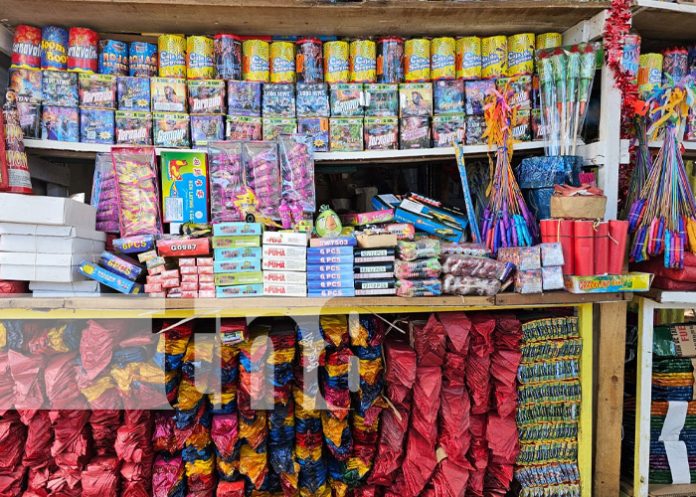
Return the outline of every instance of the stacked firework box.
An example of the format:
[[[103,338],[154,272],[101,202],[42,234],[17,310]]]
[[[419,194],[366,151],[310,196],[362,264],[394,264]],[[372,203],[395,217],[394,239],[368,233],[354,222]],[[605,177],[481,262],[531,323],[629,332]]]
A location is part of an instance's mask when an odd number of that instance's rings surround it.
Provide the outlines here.
[[[151,296],[178,298],[212,297],[213,285],[213,260],[210,256],[210,241],[206,238],[190,239],[177,237],[159,239],[156,244],[157,251],[140,254],[140,259],[145,261],[148,271],[148,283]],[[201,296],[200,291],[205,292]]]
[[[513,263],[516,268],[514,281],[515,285],[515,291],[519,293],[541,293],[542,291],[563,289],[564,285],[563,274],[563,265],[564,261],[562,248],[560,243],[545,243],[530,247],[513,247],[499,248],[497,256],[498,261]]]
[[[296,88],[296,111],[297,117],[298,133],[311,136],[315,147],[315,152],[327,152],[329,149],[329,120],[330,112],[328,86],[324,83],[297,83]]]
[[[384,83],[365,83],[364,88],[365,99],[364,140],[366,150],[385,149],[399,149],[399,91],[398,84]]]
[[[442,294],[442,285],[440,280],[441,266],[439,259],[441,250],[440,241],[436,239],[423,237],[412,241],[403,240],[398,242],[398,252],[399,260],[396,261],[394,269],[397,280],[397,295],[410,297],[423,296],[436,296]]]
[[[464,144],[466,139],[466,124],[464,90],[464,81],[459,79],[439,80],[433,83],[433,107],[434,113],[432,124],[433,147],[448,147],[454,144]]]
[[[433,114],[433,87],[431,82],[424,83],[403,83],[399,85],[400,107],[400,149],[416,149],[431,148],[431,118]]]
[[[78,79],[80,111],[80,141],[86,143],[92,143],[113,144],[115,137],[115,112],[117,101],[117,83],[115,75],[80,73]]]
[[[118,209],[116,191],[116,177],[113,167],[110,153],[100,153],[96,155],[91,198],[91,205],[97,209],[97,219],[96,228],[100,231],[108,233],[119,233],[119,228]]]
[[[351,237],[344,237],[321,239],[311,239],[307,255],[308,291],[310,297],[355,296],[353,269],[355,238]]]
[[[263,233],[263,294],[269,296],[307,296],[307,234],[298,232],[267,232]]]
[[[217,297],[235,297],[258,296],[263,295],[261,264],[262,256],[260,243],[262,231],[261,225],[257,223],[231,222],[214,224],[212,244],[214,251],[214,278]]]
[[[371,248],[357,248],[354,255],[354,262],[356,270],[364,276],[380,274],[380,278],[376,279],[371,279],[362,278],[355,281],[355,296],[362,296],[389,295],[396,295],[396,281],[393,270],[395,262],[395,255],[396,249],[393,247]],[[392,270],[379,273],[370,273],[362,272],[365,267],[373,267]]]
[[[364,106],[363,83],[332,83],[330,87],[330,104],[331,108],[330,129],[330,151],[362,151],[364,147],[363,124]]]
[[[93,207],[71,199],[29,196],[3,193],[0,197],[0,279],[31,281],[30,287],[40,295],[48,296],[98,293],[99,287],[90,282],[82,281],[78,271],[79,263],[84,260],[95,261],[104,249],[105,235],[95,230],[96,211]]]
[[[64,71],[44,70],[41,77],[42,83],[41,139],[74,142],[79,142],[80,136],[78,77],[77,73]]]

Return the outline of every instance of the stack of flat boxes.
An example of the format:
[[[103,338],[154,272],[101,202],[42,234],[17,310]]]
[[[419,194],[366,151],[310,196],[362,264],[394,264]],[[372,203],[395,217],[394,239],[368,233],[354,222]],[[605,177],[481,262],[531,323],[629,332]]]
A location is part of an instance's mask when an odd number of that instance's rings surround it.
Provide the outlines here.
[[[0,279],[29,281],[31,289],[41,296],[77,296],[99,294],[99,285],[85,280],[79,273],[78,267],[83,260],[96,261],[105,246],[105,234],[95,231],[96,211],[94,207],[70,199],[19,195],[1,193],[0,198]]]
[[[355,281],[355,296],[375,296],[396,295],[396,279],[392,270],[383,275],[378,279],[362,279]],[[361,267],[372,264],[382,266],[387,265],[387,270],[390,264],[392,268],[395,262],[395,247],[389,248],[369,248],[365,249],[361,248],[356,250],[354,260],[355,264]],[[364,273],[365,276],[370,273]]]
[[[214,263],[212,257],[191,257],[183,258],[179,258],[179,269],[181,281],[180,286],[182,297],[195,298],[215,298],[214,272]]]
[[[355,296],[353,267],[354,261],[354,246],[343,246],[309,247],[307,256],[308,268],[308,296],[313,297],[348,297]]]
[[[263,291],[265,296],[307,296],[307,237],[306,233],[288,232],[265,232],[263,236]]]
[[[261,225],[257,223],[229,222],[213,225],[214,271],[215,277],[216,297],[220,298],[229,297],[247,297],[263,295],[263,275],[261,271],[262,252],[260,243],[262,231]]]

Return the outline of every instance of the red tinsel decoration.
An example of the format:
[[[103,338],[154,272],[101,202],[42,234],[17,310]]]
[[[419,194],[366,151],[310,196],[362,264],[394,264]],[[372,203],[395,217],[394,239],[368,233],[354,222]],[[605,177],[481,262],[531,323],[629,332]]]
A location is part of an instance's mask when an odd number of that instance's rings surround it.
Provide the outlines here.
[[[619,89],[622,95],[622,125],[623,135],[627,135],[630,131],[636,105],[639,98],[637,84],[634,83],[630,74],[621,67],[624,45],[624,38],[629,32],[631,25],[631,12],[632,0],[612,0],[604,28],[604,43],[606,60],[614,75],[615,87]]]

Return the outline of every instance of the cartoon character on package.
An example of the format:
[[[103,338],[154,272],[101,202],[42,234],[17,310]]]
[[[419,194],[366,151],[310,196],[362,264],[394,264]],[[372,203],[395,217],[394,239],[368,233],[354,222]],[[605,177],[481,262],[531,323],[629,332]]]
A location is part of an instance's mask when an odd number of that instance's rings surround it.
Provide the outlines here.
[[[116,111],[115,116],[116,129],[115,140],[117,144],[152,145],[152,116],[149,112],[127,111]]]
[[[363,118],[330,118],[330,147],[331,151],[359,151],[363,150]]]
[[[193,115],[190,117],[191,129],[191,139],[194,145],[204,145],[211,141],[219,141],[224,139],[225,130],[224,129],[224,116],[220,115],[215,116],[211,115]]]
[[[113,144],[115,131],[114,114],[113,110],[96,109],[82,108],[80,114],[80,138],[82,142],[89,143],[94,143]]]
[[[75,142],[79,142],[79,111],[77,107],[63,107],[46,105],[43,107],[41,128],[42,130],[41,138],[47,140],[53,140]]]
[[[34,103],[38,103],[42,101],[42,71],[34,69],[10,68],[10,75],[9,88],[14,89],[18,97],[18,101],[26,101]]]
[[[189,124],[189,118],[188,114],[176,113],[153,113],[153,124],[154,142],[155,146],[168,147],[186,147],[190,146]]]
[[[151,78],[151,88],[152,110],[164,112],[177,112],[181,113],[186,112],[186,83],[184,79],[170,78]]]

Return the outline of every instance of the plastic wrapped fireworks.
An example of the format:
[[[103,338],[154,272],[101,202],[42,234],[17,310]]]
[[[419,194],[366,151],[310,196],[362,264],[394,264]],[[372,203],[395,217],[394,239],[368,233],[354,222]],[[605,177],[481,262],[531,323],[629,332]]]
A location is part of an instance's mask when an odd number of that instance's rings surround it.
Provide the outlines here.
[[[273,142],[248,142],[243,144],[242,155],[244,163],[246,178],[246,184],[253,193],[255,198],[258,212],[265,219],[264,224],[271,223],[276,219],[280,219],[279,206],[281,202],[282,189],[281,188],[278,149],[277,144]]]
[[[192,326],[188,323],[184,323],[160,334],[154,359],[157,364],[165,370],[165,390],[167,398],[171,405],[175,405],[178,394],[182,362],[193,331]],[[164,322],[162,330],[169,327],[169,322]]]
[[[522,487],[521,496],[547,495],[551,497],[565,495],[580,495],[580,482],[577,460],[578,413],[581,394],[578,383],[579,373],[573,365],[578,363],[581,350],[576,317],[542,319],[522,324],[522,359],[518,374],[538,369],[542,364],[553,364],[558,366],[558,371],[538,371],[546,377],[530,377],[527,373],[518,391],[520,401],[517,411],[517,425],[520,432],[520,450],[515,477]],[[553,402],[549,403],[544,392],[553,390]]]
[[[118,429],[115,446],[116,454],[121,462],[120,472],[123,479],[122,494],[132,496],[150,494],[152,467],[154,455],[151,440],[151,411],[125,411],[123,425]]]
[[[316,209],[316,202],[314,172],[314,157],[312,140],[302,135],[292,135],[279,138],[279,147],[282,203],[279,208],[283,227],[287,229],[296,226],[303,220],[303,213],[313,213]]]
[[[208,150],[211,190],[211,221],[214,223],[240,221],[244,220],[244,215],[238,202],[241,195],[246,194],[245,179],[245,173],[242,158],[242,143],[215,142],[208,145]]]

